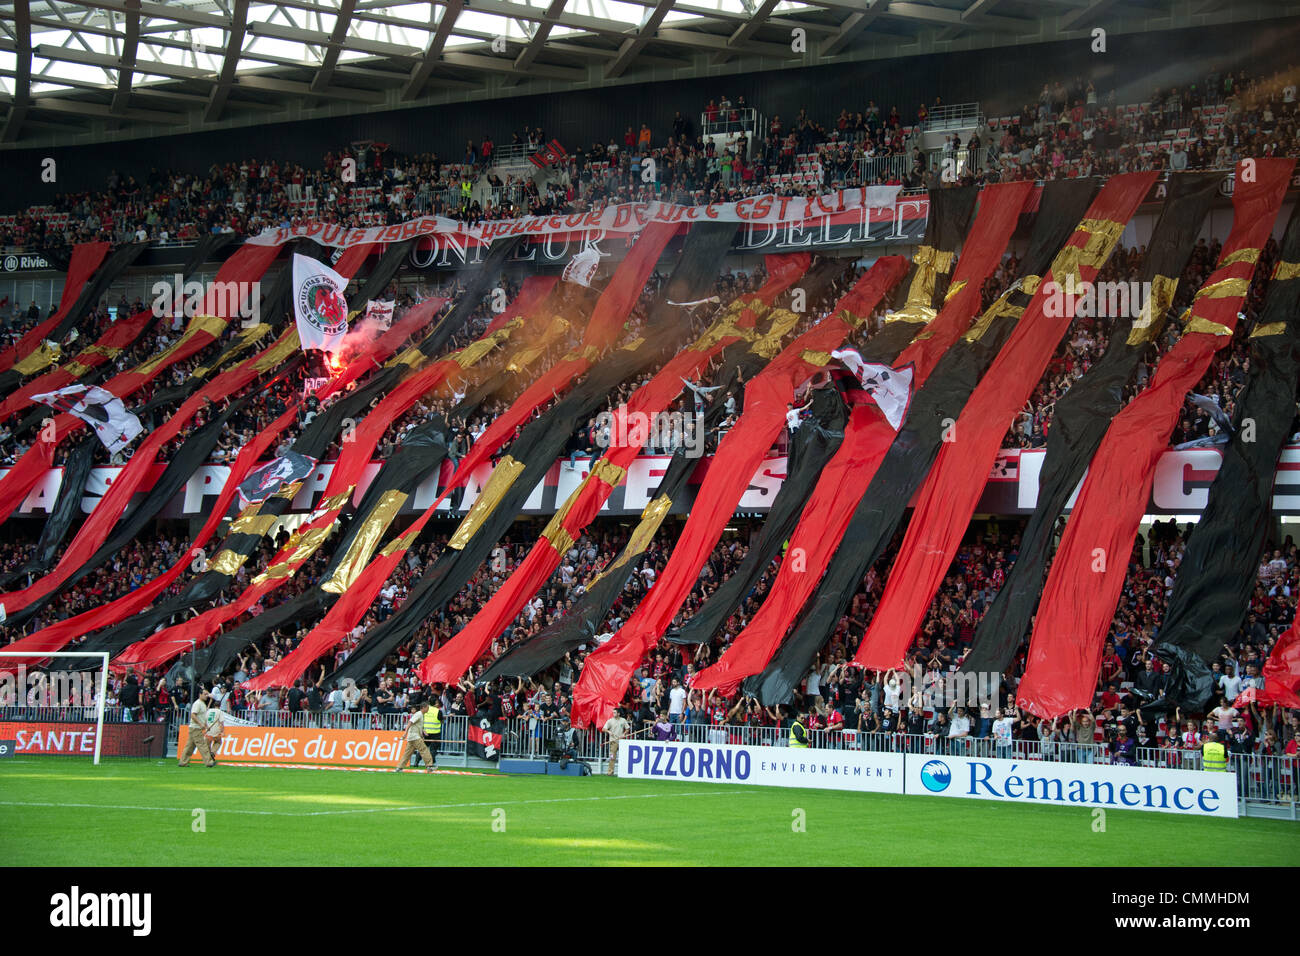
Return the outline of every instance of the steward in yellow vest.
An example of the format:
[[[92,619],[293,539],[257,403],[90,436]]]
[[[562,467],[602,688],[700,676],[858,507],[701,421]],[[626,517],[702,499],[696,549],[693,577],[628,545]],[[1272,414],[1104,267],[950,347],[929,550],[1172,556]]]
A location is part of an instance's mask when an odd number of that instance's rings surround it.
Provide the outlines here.
[[[805,712],[792,722],[788,742],[789,748],[803,748],[805,749],[809,747],[806,724],[805,723],[807,716]]]
[[[436,763],[436,756],[438,752],[442,730],[442,720],[440,706],[436,703],[430,702],[428,707],[423,716],[423,732],[425,741]]]
[[[1227,752],[1223,740],[1223,734],[1218,732],[1213,740],[1206,741],[1202,746],[1203,767],[1204,771],[1219,772],[1227,772]]]

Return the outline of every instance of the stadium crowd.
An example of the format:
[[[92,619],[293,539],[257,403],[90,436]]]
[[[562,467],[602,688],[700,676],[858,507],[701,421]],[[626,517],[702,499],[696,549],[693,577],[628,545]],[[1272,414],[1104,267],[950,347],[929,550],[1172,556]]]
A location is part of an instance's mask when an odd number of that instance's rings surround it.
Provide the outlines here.
[[[734,105],[725,95],[705,108],[703,129],[678,112],[669,130],[654,131],[647,125],[569,153],[549,155],[545,174],[524,174],[518,166],[505,166],[489,133],[454,156],[403,155],[384,142],[358,142],[327,153],[318,170],[265,157],[215,164],[204,173],[152,169],[141,178],[110,171],[103,191],[59,195],[54,203],[0,218],[0,245],[19,250],[56,251],[86,240],[185,242],[212,231],[251,235],[271,226],[317,221],[359,226],[398,222],[427,213],[474,221],[599,208],[608,203],[653,199],[694,203],[727,201],[763,192],[810,196],[830,187],[893,183],[936,189],[948,183],[1060,178],[1151,169],[1229,168],[1241,156],[1298,155],[1295,70],[1263,76],[1217,69],[1182,87],[1152,88],[1144,103],[1118,104],[1114,89],[1104,97],[1081,78],[1046,82],[1037,102],[1005,117],[991,117],[964,142],[954,133],[934,156],[922,150],[918,136],[940,99],[908,119],[897,105],[883,111],[873,100],[820,121],[803,107],[789,123],[775,114],[761,130],[742,96]],[[514,133],[514,145],[525,150],[549,150],[543,129]],[[945,157],[956,161],[943,176]],[[699,134],[720,129],[720,137]]]
[[[761,143],[741,119],[746,105],[722,99],[706,108],[706,124],[738,127],[722,152],[679,115],[668,137],[657,138],[647,126],[560,159],[546,185],[493,172],[494,143],[486,136],[452,164],[433,156],[403,157],[377,143],[327,154],[321,170],[254,160],[216,166],[205,176],[153,171],[143,183],[111,173],[105,192],[59,198],[67,227],[43,213],[0,226],[0,243],[45,250],[95,238],[172,242],[216,230],[248,235],[270,225],[314,219],[358,225],[431,213],[474,219],[588,208],[629,199],[725,200],[760,191],[814,192],[832,185],[891,180],[886,170],[871,177],[872,161],[901,154],[915,164],[896,180],[907,186],[942,186],[925,155],[911,152],[899,109],[844,110],[828,125],[801,111],[789,125],[774,116]],[[899,674],[866,674],[848,664],[879,600],[894,551],[888,550],[860,583],[832,638],[801,686],[793,707],[811,710],[811,730],[895,734],[1105,746],[1116,757],[1132,745],[1194,750],[1208,730],[1226,731],[1235,753],[1297,753],[1300,717],[1282,711],[1232,708],[1237,693],[1256,682],[1269,650],[1294,619],[1300,578],[1295,541],[1277,541],[1260,567],[1249,619],[1213,667],[1223,700],[1206,714],[1158,718],[1140,711],[1163,688],[1163,664],[1152,652],[1183,549],[1194,527],[1158,522],[1134,549],[1091,710],[1043,722],[1013,704],[1024,653],[975,712],[932,706],[921,691],[905,697]],[[1038,102],[966,143],[950,140],[947,152],[989,157],[965,173],[966,182],[1085,175],[1153,168],[1225,168],[1242,155],[1298,155],[1295,87],[1286,77],[1239,74],[1211,74],[1194,86],[1152,92],[1149,102],[1130,110],[1081,82],[1047,84]],[[413,671],[426,654],[457,634],[526,555],[536,534],[522,526],[500,543],[461,591],[397,650],[368,685],[330,688],[322,681],[377,625],[402,606],[414,582],[447,543],[443,528],[413,547],[366,618],[295,687],[251,695],[239,685],[284,658],[310,630],[310,621],[283,628],[246,652],[218,682],[218,704],[232,710],[398,712],[419,687]],[[624,705],[645,732],[673,734],[680,725],[783,727],[791,713],[689,689],[692,674],[716,659],[759,607],[778,566],[775,560],[723,627],[716,643],[684,648],[663,640],[630,683]],[[928,682],[958,666],[1018,551],[1018,520],[973,523],[909,656]],[[483,661],[459,685],[440,688],[447,715],[490,713],[560,727],[586,653],[612,636],[664,569],[675,536],[670,526],[656,534],[596,636],[537,679],[476,684]],[[121,596],[160,574],[189,551],[185,537],[171,524],[150,530],[35,616],[26,633]],[[492,645],[495,656],[561,618],[627,542],[627,529],[599,521],[568,550],[554,577]],[[1050,432],[1054,406],[1107,349],[1115,319],[1104,316],[1076,321],[1003,447],[1042,448]],[[458,460],[523,382],[521,378],[462,421],[452,413],[461,383],[426,398],[393,422],[380,443],[380,457],[391,454],[406,433],[438,414],[449,420],[450,459]],[[1230,416],[1248,366],[1245,334],[1259,313],[1277,246],[1266,246],[1231,347],[1221,350],[1198,388]],[[212,459],[226,462],[299,393],[301,374],[263,387],[229,422]],[[114,701],[151,717],[188,702],[187,682],[155,671],[114,686]],[[677,618],[687,619],[746,557],[747,538],[737,531],[718,543]],[[1213,269],[1220,243],[1198,243],[1180,283],[1175,309],[1180,312]],[[328,556],[323,550],[248,615],[260,614],[318,584]],[[116,371],[129,368],[176,341],[179,324],[159,328],[111,360]],[[228,342],[232,333],[144,388],[134,403],[143,407],[160,388],[183,383]],[[1189,405],[1172,438],[1175,444],[1215,437],[1219,427],[1206,409]],[[1144,358],[1126,398],[1135,397],[1179,336],[1172,320]],[[1136,282],[1146,250],[1121,247],[1098,280]],[[288,532],[283,530],[238,571],[223,603],[264,569]],[[29,446],[15,416],[0,425],[0,464],[11,465]],[[15,574],[32,556],[35,539],[0,541],[0,574]],[[15,303],[4,332],[14,341],[43,317],[40,305]],[[986,306],[1008,287],[1018,269],[1012,256],[984,287]],[[762,273],[721,276],[717,291],[724,298],[758,286]],[[663,277],[655,276],[629,320],[625,338],[635,337]],[[572,456],[598,450],[594,415],[568,449]],[[545,369],[578,342],[573,329],[536,360]],[[236,396],[215,403],[163,452],[164,458]],[[492,316],[485,304],[452,345],[479,335]],[[841,284],[809,309],[796,332],[824,315]],[[1190,135],[1153,152],[1145,145],[1183,127]],[[104,303],[95,312],[89,341],[106,328],[111,316]],[[789,176],[816,155],[818,174],[796,184]],[[541,149],[546,133],[532,129],[515,140]],[[608,410],[626,399],[634,382],[609,395]],[[134,314],[146,305],[122,299],[116,314]],[[355,183],[340,175],[348,159],[357,163]],[[422,297],[400,294],[398,316]],[[669,410],[692,409],[689,392]],[[453,284],[426,291],[455,298]],[[306,407],[287,444],[309,419]]]

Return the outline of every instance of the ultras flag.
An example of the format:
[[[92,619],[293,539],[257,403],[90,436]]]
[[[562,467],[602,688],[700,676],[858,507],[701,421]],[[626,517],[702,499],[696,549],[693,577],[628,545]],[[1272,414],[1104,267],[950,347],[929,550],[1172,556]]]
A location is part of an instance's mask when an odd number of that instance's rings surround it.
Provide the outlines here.
[[[317,350],[333,353],[341,349],[348,330],[348,310],[344,294],[348,281],[332,269],[311,257],[295,254],[293,258],[294,291],[293,296],[294,313],[301,345],[304,351]]]

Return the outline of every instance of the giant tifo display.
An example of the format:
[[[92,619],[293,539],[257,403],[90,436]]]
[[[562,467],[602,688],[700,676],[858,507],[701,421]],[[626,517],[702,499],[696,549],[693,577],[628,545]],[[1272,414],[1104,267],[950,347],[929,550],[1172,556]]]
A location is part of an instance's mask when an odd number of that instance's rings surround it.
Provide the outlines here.
[[[933,850],[989,831],[1011,846],[1082,809],[1098,835],[1110,809],[1151,840],[1134,863],[1203,863],[1239,835],[1261,862],[1300,863],[1274,816],[1296,820],[1300,773],[1300,168],[1300,4],[1112,0],[718,1],[716,11],[663,2],[509,3],[77,4],[59,0],[0,11],[9,44],[0,145],[13,178],[0,184],[0,752],[0,826],[75,830],[73,815],[179,813],[169,789],[190,787],[250,827],[214,842],[248,865],[294,861],[316,818],[354,813],[341,840],[407,845],[380,814],[432,814],[423,837],[477,853],[452,810],[526,816],[514,853],[591,850],[597,863],[665,862],[685,845],[704,849],[692,862],[780,863],[799,853],[760,830],[771,810],[797,835],[809,807],[835,833],[806,862],[854,863],[853,848]],[[1072,834],[1023,851],[1038,864],[1109,861]],[[636,814],[577,803],[646,800],[645,834],[618,829]],[[579,825],[551,823],[535,805],[568,802]],[[1000,847],[977,862],[1020,863]]]

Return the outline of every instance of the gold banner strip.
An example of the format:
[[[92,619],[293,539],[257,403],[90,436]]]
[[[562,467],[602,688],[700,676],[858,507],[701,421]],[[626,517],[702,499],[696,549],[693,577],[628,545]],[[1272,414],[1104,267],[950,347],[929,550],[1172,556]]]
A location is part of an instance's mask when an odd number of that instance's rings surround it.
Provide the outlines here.
[[[1300,277],[1300,263],[1292,263],[1279,260],[1276,265],[1272,274],[1272,278],[1276,280],[1288,280]]]
[[[606,458],[602,457],[590,469],[590,478],[602,481],[612,487],[617,487],[623,480],[626,475],[626,469],[614,464]]]
[[[1232,264],[1241,262],[1248,263],[1253,266],[1257,264],[1261,253],[1261,249],[1245,247],[1236,251],[1221,259],[1218,264],[1218,268],[1223,268]]]
[[[905,305],[901,308],[886,314],[883,319],[884,324],[903,322],[915,324],[929,324],[937,315],[939,311],[928,305]]]
[[[182,349],[195,337],[202,333],[207,333],[215,340],[226,329],[227,321],[219,317],[208,315],[200,315],[193,318],[184,332],[178,340],[162,352],[137,366],[133,371],[138,375],[149,376],[170,361],[171,357]]]
[[[1281,321],[1257,326],[1250,335],[1250,338],[1260,338],[1283,334],[1286,330],[1287,326],[1287,322]]]
[[[1025,307],[1012,304],[1009,298],[1015,290],[1008,290],[991,305],[962,336],[962,340],[968,343],[973,343],[979,341],[992,325],[994,321],[1004,316],[1012,316],[1019,318],[1023,313]]]
[[[42,342],[38,348],[28,355],[13,364],[12,368],[24,376],[30,376],[58,362],[61,357],[62,351],[58,345],[46,342]]]
[[[648,547],[671,508],[673,500],[661,494],[651,501],[642,512],[641,518],[620,555],[609,566],[593,579],[592,585],[641,555]]]
[[[1154,341],[1164,329],[1167,314],[1172,305],[1178,285],[1178,278],[1160,275],[1156,275],[1151,280],[1150,291],[1138,317],[1134,321],[1126,341],[1126,346],[1135,347]]]
[[[801,360],[817,367],[823,367],[829,363],[832,357],[829,352],[810,350],[804,349],[800,356]]]
[[[266,581],[290,577],[331,535],[335,522],[333,521],[326,525],[295,533],[286,547],[292,547],[293,551],[289,553],[285,559],[269,567],[264,572],[253,579],[253,585],[265,583]]]
[[[798,325],[799,315],[787,309],[776,309],[772,311],[767,331],[757,337],[750,345],[750,351],[759,356],[769,359],[780,353],[782,340]]]
[[[524,464],[506,455],[497,465],[469,512],[461,522],[447,545],[452,548],[462,551],[469,541],[495,509],[524,468]]]
[[[233,577],[249,556],[226,549],[222,549],[208,564],[206,569],[229,577]]]
[[[1084,219],[1074,233],[1074,237],[1085,231],[1089,235],[1083,246],[1067,245],[1060,250],[1052,262],[1051,273],[1055,282],[1063,288],[1067,288],[1071,277],[1076,288],[1084,282],[1081,270],[1084,265],[1098,270],[1110,255],[1123,232],[1125,224],[1109,220]]]
[[[1249,289],[1251,279],[1231,277],[1204,286],[1197,292],[1194,302],[1203,299],[1209,300],[1236,297],[1244,297]]]
[[[99,355],[110,361],[120,354],[122,349],[118,347],[91,345],[81,350],[74,359],[63,366],[63,370],[75,378],[79,378],[88,371],[104,363],[98,362],[89,365],[89,360],[92,356]]]
[[[563,525],[561,518],[561,513],[556,512],[542,533],[542,537],[549,542],[559,555],[563,555],[574,545],[575,539]]]
[[[1218,336],[1230,336],[1234,331],[1225,325],[1194,314],[1184,327],[1184,334],[1195,333],[1211,334]]]
[[[267,535],[278,520],[278,515],[264,515],[257,514],[241,516],[231,525],[230,534],[252,534],[260,537]]]
[[[381,556],[388,557],[400,551],[404,551],[408,550],[418,538],[419,530],[419,526],[414,526],[384,547],[380,552]]]
[[[406,493],[396,490],[388,490],[382,494],[379,500],[364,519],[351,544],[330,578],[321,585],[322,590],[340,595],[354,583],[367,564],[389,526],[409,497]]]
[[[225,364],[237,356],[246,351],[255,343],[271,331],[271,327],[265,323],[259,323],[245,329],[235,338],[230,347],[223,352],[214,362],[199,366],[194,371],[193,376],[197,378],[205,377],[216,368]],[[296,329],[294,338],[296,339]]]

